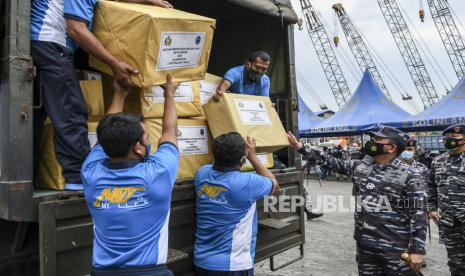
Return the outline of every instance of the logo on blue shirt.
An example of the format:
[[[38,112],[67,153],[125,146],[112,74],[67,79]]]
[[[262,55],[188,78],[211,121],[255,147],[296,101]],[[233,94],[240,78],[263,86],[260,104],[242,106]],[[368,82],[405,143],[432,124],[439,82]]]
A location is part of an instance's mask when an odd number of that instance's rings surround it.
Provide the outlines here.
[[[225,188],[218,186],[211,185],[207,183],[206,183],[199,189],[198,193],[198,197],[211,200],[220,203],[227,203],[225,196],[221,194],[226,192],[229,191]]]
[[[95,208],[107,209],[111,207],[112,205],[118,208],[129,208],[147,205],[148,203],[141,194],[135,197],[136,200],[130,201],[132,199],[136,192],[141,191],[145,191],[145,187],[122,187],[120,188],[105,188],[97,198],[93,204]]]

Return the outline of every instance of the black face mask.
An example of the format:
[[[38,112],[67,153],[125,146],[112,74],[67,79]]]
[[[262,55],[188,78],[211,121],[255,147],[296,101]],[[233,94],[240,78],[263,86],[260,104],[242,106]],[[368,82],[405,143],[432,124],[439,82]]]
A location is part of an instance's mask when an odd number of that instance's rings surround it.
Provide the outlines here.
[[[364,147],[365,151],[366,154],[373,157],[381,155],[385,153],[384,151],[384,147],[386,144],[377,143],[372,140],[369,140],[365,145]]]
[[[247,68],[247,77],[250,81],[257,82],[264,74],[265,73],[255,71],[252,69],[248,67]]]
[[[456,138],[450,137],[445,137],[443,141],[444,145],[447,149],[452,150],[457,148],[463,145],[463,142],[461,145],[460,143],[463,139]]]

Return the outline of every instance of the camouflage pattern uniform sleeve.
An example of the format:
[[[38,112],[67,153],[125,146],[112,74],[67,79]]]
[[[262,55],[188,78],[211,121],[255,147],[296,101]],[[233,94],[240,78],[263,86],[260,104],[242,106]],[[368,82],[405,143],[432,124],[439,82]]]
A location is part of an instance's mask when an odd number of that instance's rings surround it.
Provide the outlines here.
[[[436,173],[435,170],[436,164],[436,160],[433,160],[428,180],[428,208],[430,212],[433,212],[438,210],[438,196],[437,185],[435,177]]]
[[[424,191],[425,181],[421,173],[416,170],[412,169],[411,171],[411,175],[408,180],[407,185],[407,196],[409,201],[410,215],[410,236],[409,247],[408,249],[410,253],[420,254],[425,255],[426,253],[425,247],[425,243],[427,231],[427,215],[426,196],[426,192]]]

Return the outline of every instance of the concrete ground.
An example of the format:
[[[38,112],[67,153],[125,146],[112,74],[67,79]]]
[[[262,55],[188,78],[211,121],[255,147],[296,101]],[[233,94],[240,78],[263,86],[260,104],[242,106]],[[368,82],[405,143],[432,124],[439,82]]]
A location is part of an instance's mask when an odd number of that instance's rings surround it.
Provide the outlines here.
[[[353,213],[349,211],[343,212],[327,212],[323,217],[306,222],[306,231],[305,256],[302,260],[279,270],[275,272],[271,272],[269,268],[269,262],[265,261],[255,265],[255,275],[259,276],[272,275],[290,275],[294,276],[301,275],[311,276],[354,275],[358,275],[355,259],[355,242],[353,238],[353,230],[354,224],[353,217]],[[430,244],[427,237],[427,267],[422,270],[424,275],[432,275],[437,276],[446,275],[450,275],[447,265],[447,258],[444,245],[438,243],[438,233],[436,225],[432,224],[432,240]],[[322,196],[330,195],[341,196],[344,207],[349,208],[352,183],[348,182],[324,181],[321,188],[317,180],[309,180],[308,184],[314,207],[320,207],[325,205],[317,203],[317,196],[323,203]],[[298,250],[294,249],[279,255],[274,261],[278,263],[283,263],[298,256]]]

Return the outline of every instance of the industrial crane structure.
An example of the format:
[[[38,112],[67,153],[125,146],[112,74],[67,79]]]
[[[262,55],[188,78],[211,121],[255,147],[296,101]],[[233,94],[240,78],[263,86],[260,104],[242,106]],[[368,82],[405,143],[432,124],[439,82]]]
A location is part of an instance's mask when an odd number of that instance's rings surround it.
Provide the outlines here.
[[[371,74],[374,80],[383,93],[392,101],[392,99],[380,74],[368,49],[367,45],[366,45],[357,29],[347,14],[341,3],[332,5],[332,7],[335,11],[338,17],[344,33],[350,48],[354,56],[356,61],[362,72],[368,70]]]
[[[384,17],[392,34],[404,61],[412,78],[425,109],[439,100],[438,95],[424,63],[413,38],[409,30],[408,26],[396,1],[397,0],[378,0],[378,3]]]
[[[447,0],[427,0],[429,8],[431,12],[433,20],[437,28],[457,76],[460,80],[465,74],[465,44],[454,20],[450,6]]]
[[[316,52],[337,104],[339,108],[343,106],[350,97],[351,93],[338,61],[337,58],[323,24],[314,8],[311,4],[309,0],[300,0],[301,7],[309,35],[311,39]]]

